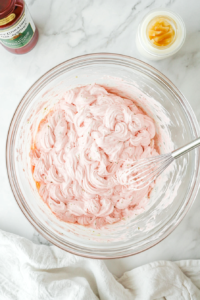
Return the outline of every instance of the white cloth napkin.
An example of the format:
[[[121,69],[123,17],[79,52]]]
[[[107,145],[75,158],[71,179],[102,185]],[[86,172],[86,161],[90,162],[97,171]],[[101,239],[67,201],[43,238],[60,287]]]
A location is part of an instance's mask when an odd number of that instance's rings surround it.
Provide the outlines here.
[[[81,300],[95,300],[99,299],[106,300],[148,300],[152,299],[161,300],[193,300],[200,299],[200,261],[182,261],[174,263],[165,261],[154,262],[125,273],[120,279],[115,279],[113,275],[109,272],[103,261],[83,258],[65,252],[54,246],[36,245],[24,238],[6,232],[0,231],[0,300]]]

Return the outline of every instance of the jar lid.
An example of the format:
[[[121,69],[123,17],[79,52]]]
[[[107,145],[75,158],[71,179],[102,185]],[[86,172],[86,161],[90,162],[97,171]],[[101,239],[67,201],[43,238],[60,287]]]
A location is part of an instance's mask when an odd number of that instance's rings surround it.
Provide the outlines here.
[[[15,4],[15,0],[2,0],[4,1],[0,1],[0,19],[2,19],[6,17],[14,10]]]

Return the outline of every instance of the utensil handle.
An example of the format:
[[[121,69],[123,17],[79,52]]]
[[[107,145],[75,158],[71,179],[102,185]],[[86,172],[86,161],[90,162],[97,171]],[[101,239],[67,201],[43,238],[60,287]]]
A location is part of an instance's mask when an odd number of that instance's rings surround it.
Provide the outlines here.
[[[172,152],[172,155],[175,159],[183,155],[199,146],[200,146],[200,137],[195,140],[180,148]]]

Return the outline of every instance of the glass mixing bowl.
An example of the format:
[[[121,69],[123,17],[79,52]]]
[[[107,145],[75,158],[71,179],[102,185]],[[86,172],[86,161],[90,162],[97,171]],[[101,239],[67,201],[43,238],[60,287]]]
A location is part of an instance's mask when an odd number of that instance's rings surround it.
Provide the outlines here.
[[[87,257],[105,259],[125,257],[141,252],[155,245],[171,233],[184,217],[194,201],[199,187],[199,164],[200,154],[199,149],[195,150],[174,162],[172,169],[167,171],[164,184],[160,184],[162,180],[156,183],[159,192],[155,198],[150,197],[149,203],[144,212],[122,222],[113,225],[109,225],[107,229],[97,230],[78,225],[66,223],[59,220],[54,216],[40,198],[31,178],[30,166],[27,162],[31,143],[30,138],[30,130],[34,114],[45,102],[50,94],[59,95],[58,91],[69,89],[75,86],[96,83],[106,85],[110,88],[118,88],[123,82],[133,88],[131,97],[137,98],[143,102],[144,109],[158,122],[157,131],[167,130],[173,145],[170,150],[167,142],[163,144],[162,152],[169,151],[173,148],[177,148],[196,138],[200,135],[199,126],[194,113],[188,102],[172,82],[161,73],[146,63],[127,56],[114,54],[101,53],[81,56],[69,60],[53,68],[40,78],[28,91],[23,97],[16,110],[10,125],[7,140],[6,157],[8,177],[15,198],[21,210],[37,231],[53,244],[71,253]],[[156,107],[163,108],[167,117],[168,123],[165,128],[162,115]],[[154,106],[150,105],[154,102]]]

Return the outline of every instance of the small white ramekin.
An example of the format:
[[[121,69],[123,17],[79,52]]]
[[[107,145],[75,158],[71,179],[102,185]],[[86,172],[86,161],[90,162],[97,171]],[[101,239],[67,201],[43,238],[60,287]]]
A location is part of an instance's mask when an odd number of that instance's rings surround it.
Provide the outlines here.
[[[136,38],[136,44],[139,51],[142,55],[151,60],[160,60],[166,58],[175,54],[183,45],[185,41],[186,36],[186,32],[185,25],[182,19],[178,14],[166,9],[161,8],[152,11],[147,14],[142,20],[138,27]],[[175,40],[170,46],[166,47],[158,47],[153,45],[150,41],[147,34],[147,29],[148,25],[152,19],[156,18],[154,17],[167,17],[172,19],[176,25],[175,32]]]

